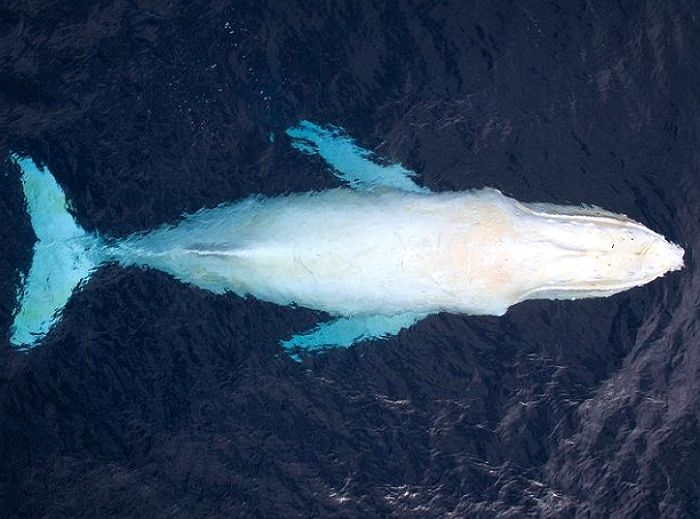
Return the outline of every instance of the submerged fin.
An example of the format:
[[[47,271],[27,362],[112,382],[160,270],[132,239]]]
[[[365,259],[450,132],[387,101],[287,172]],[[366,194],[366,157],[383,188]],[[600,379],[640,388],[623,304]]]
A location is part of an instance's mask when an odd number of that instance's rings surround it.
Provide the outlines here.
[[[403,167],[399,164],[389,164],[383,165],[375,161],[375,154],[371,151],[357,146],[351,138],[341,128],[333,126],[322,127],[309,121],[304,120],[286,130],[287,135],[292,138],[292,146],[305,153],[320,155],[333,169],[337,177],[346,182],[355,189],[389,188],[412,192],[427,192],[427,189],[416,184],[412,179],[416,173]]]
[[[346,348],[362,340],[386,338],[397,334],[400,330],[410,327],[425,316],[424,314],[406,313],[392,316],[375,315],[371,316],[344,317],[331,321],[322,323],[308,333],[297,335],[286,341],[282,341],[281,345],[290,352],[306,352],[321,351],[333,348]]]
[[[48,170],[40,169],[31,158],[11,157],[22,171],[22,182],[28,211],[34,232],[38,240],[35,244],[32,264],[18,295],[18,307],[11,330],[10,342],[16,347],[30,348],[47,333],[56,321],[75,288],[87,279],[92,271],[101,261],[98,238],[87,233],[79,227],[67,210],[65,195]]]

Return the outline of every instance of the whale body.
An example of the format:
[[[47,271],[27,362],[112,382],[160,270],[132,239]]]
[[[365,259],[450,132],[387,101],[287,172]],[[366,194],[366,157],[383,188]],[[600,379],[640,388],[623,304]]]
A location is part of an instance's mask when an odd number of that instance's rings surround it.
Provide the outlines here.
[[[52,176],[29,159],[15,158],[22,170],[28,208],[37,237],[34,262],[25,282],[13,328],[12,343],[29,348],[49,331],[75,286],[80,286],[98,266],[109,261],[166,271],[177,279],[215,293],[232,292],[283,305],[292,304],[328,313],[335,318],[310,331],[281,342],[284,347],[296,351],[348,346],[362,339],[391,336],[431,313],[446,312],[473,315],[503,315],[511,305],[529,299],[572,299],[607,296],[641,285],[683,266],[683,249],[628,217],[593,207],[522,203],[494,189],[434,193],[414,183],[415,174],[399,165],[382,164],[372,153],[357,146],[341,129],[303,121],[286,132],[299,151],[320,155],[348,187],[269,198],[257,196],[184,216],[180,222],[118,240],[88,234],[77,226],[65,209],[65,198]]]

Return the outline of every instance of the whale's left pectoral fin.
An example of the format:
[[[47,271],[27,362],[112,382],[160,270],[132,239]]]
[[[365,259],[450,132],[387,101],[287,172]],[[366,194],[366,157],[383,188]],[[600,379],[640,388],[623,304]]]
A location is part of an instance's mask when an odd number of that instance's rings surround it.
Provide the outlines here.
[[[325,126],[320,126],[309,121],[304,120],[286,130],[287,135],[292,139],[292,146],[305,153],[320,155],[333,169],[336,176],[354,188],[368,190],[379,188],[387,188],[413,192],[429,192],[427,189],[416,184],[413,179],[417,174],[401,165],[388,163],[369,150],[357,146],[352,138],[341,128],[329,125]]]
[[[383,339],[397,334],[400,330],[410,327],[425,316],[425,314],[406,313],[392,316],[383,316],[379,315],[369,316],[344,317],[328,322],[322,323],[314,329],[307,333],[293,336],[290,340],[282,341],[281,345],[291,353],[323,351],[334,348],[346,348],[360,341],[370,339]]]

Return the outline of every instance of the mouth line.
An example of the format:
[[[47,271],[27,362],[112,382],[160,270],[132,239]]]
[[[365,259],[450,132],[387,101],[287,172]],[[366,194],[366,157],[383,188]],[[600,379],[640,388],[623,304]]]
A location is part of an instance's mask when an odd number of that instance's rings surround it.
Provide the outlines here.
[[[535,209],[524,204],[520,204],[523,209],[530,214],[538,217],[555,219],[560,220],[571,220],[575,222],[586,221],[602,222],[616,226],[627,227],[632,227],[641,230],[649,230],[644,225],[630,218],[625,215],[612,213],[602,209],[597,208],[591,209],[591,214],[574,212],[568,213],[564,212],[558,213]],[[586,208],[580,208],[582,212]]]
[[[615,293],[644,285],[658,278],[662,277],[665,273],[664,271],[617,283],[611,282],[578,282],[574,284],[558,283],[546,284],[530,290],[523,294],[521,301],[531,296],[543,292],[595,293],[595,292],[606,293]]]

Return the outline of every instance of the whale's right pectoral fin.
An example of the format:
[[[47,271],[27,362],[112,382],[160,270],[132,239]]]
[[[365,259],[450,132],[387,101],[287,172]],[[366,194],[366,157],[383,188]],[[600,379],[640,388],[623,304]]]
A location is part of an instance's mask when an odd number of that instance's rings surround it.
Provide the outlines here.
[[[372,151],[357,146],[352,138],[346,134],[342,128],[328,125],[323,127],[309,121],[304,120],[286,130],[287,135],[292,139],[292,146],[305,153],[320,155],[333,169],[335,175],[355,189],[369,190],[379,188],[387,188],[413,192],[429,192],[426,188],[420,186],[413,181],[416,173],[398,164],[390,164],[377,157]]]
[[[292,354],[302,352],[316,352],[334,348],[346,348],[360,341],[370,339],[383,339],[397,334],[401,330],[409,327],[427,315],[424,314],[406,313],[392,316],[383,316],[379,315],[367,316],[345,317],[339,318],[333,321],[322,323],[314,329],[307,333],[293,336],[290,340],[282,341],[281,345]]]

